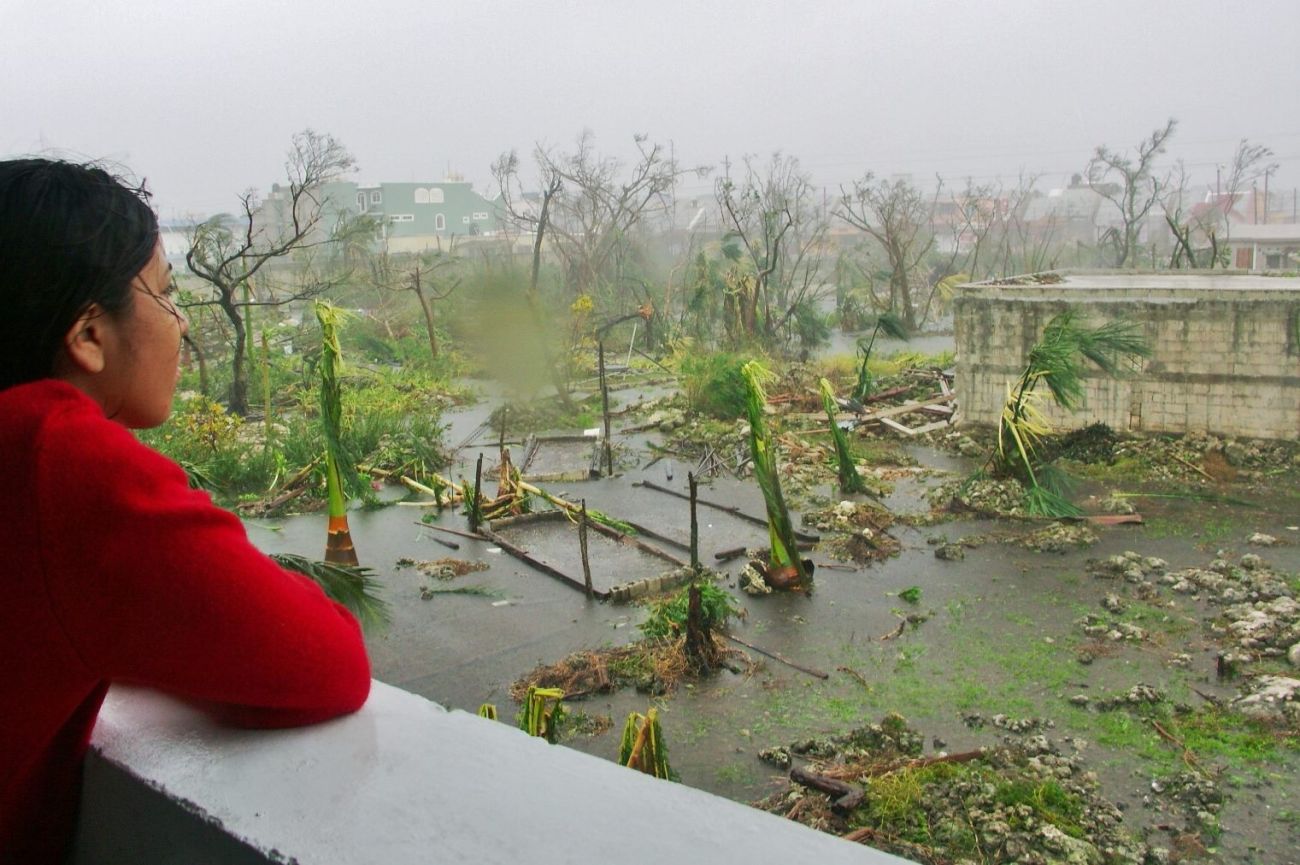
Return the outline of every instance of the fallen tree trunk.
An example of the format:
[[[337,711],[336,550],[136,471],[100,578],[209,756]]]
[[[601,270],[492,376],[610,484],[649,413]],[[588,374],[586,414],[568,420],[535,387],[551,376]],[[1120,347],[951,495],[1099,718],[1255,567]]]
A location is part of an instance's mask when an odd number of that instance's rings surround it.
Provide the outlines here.
[[[799,784],[826,794],[832,798],[831,807],[834,812],[841,815],[847,814],[860,805],[865,796],[864,791],[855,785],[814,773],[803,766],[794,766],[790,772],[790,779]]]

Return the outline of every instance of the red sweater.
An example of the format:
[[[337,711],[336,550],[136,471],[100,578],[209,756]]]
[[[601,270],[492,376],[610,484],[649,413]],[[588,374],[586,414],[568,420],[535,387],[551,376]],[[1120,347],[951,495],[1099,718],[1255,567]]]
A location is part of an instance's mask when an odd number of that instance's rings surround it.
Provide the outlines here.
[[[233,725],[280,727],[314,723],[359,709],[368,695],[371,675],[357,621],[307,578],[283,570],[250,544],[240,521],[188,486],[184,471],[105,417],[97,405],[69,384],[47,380],[0,391],[0,656],[7,661],[0,682],[0,863],[59,862],[73,826],[83,757],[106,689],[113,680],[151,686],[199,703]]]

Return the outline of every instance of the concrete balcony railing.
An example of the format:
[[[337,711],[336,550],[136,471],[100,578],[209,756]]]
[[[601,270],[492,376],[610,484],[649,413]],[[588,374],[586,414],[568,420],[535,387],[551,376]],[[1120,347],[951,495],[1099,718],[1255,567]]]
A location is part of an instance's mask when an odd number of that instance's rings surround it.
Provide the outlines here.
[[[73,861],[77,865],[136,863],[257,863],[425,865],[432,862],[497,863],[663,863],[667,862],[804,863],[901,863],[905,861],[688,787],[654,779],[597,758],[531,738],[505,724],[489,722],[377,682],[366,706],[358,714],[314,727],[276,732],[222,728],[196,709],[153,692],[117,686],[111,690],[100,717],[88,761],[82,814]]]

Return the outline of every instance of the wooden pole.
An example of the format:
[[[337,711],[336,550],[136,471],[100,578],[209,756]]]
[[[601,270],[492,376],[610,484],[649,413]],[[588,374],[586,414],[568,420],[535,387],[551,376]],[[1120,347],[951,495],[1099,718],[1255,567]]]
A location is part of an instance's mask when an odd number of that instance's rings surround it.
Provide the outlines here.
[[[697,514],[697,482],[693,472],[688,472],[688,482],[690,498],[690,562],[693,572],[697,573],[702,569],[699,557],[699,532]]]
[[[606,477],[612,476],[613,472],[612,460],[611,429],[611,424],[605,362],[605,355],[603,341],[598,343],[599,372],[600,386],[602,398],[602,405],[604,432],[604,458],[606,470]]]
[[[589,600],[593,597],[593,586],[588,554],[588,541],[587,536],[588,518],[584,498],[581,503],[579,526],[579,532],[580,550],[586,594]]]

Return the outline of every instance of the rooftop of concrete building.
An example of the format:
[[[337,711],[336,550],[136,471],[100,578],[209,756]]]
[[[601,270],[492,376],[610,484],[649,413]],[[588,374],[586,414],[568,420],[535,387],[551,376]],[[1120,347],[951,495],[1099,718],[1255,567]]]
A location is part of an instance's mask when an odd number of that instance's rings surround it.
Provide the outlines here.
[[[1062,270],[1031,274],[967,284],[961,288],[983,293],[991,289],[1040,289],[1039,293],[1055,290],[1074,290],[1092,292],[1176,292],[1181,294],[1191,292],[1300,292],[1300,277],[1269,275],[1226,270],[1172,271],[1114,271]]]

